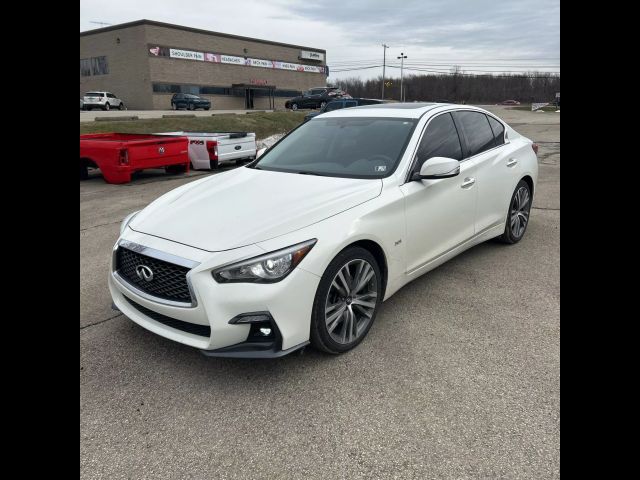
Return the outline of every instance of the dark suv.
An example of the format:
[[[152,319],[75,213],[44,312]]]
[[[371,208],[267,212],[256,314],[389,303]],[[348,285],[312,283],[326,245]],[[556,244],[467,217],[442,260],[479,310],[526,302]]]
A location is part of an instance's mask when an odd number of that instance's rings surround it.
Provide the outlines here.
[[[303,121],[305,122],[323,113],[340,109],[353,107],[367,105],[380,104],[385,103],[381,100],[360,98],[342,98],[329,101],[319,112],[310,112],[305,116]]]
[[[199,108],[203,108],[205,110],[209,110],[211,107],[211,102],[206,99],[192,94],[188,94],[178,93],[173,95],[171,99],[171,108],[174,110],[181,108],[184,108],[190,110],[194,110]]]
[[[285,108],[289,108],[293,110],[297,110],[300,108],[322,108],[330,101],[337,98],[351,98],[347,93],[337,87],[319,87],[317,88],[313,88],[305,92],[300,96],[290,99],[285,102]]]

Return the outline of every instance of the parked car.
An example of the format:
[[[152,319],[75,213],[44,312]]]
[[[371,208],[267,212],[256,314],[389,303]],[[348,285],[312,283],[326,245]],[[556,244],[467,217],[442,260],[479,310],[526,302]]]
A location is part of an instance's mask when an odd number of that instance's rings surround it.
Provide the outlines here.
[[[322,108],[330,101],[336,98],[352,98],[347,93],[337,87],[317,87],[304,92],[301,96],[295,97],[285,102],[285,108],[296,110],[300,108]]]
[[[86,179],[88,175],[88,168],[99,168],[106,182],[118,184],[130,182],[132,173],[145,169],[164,167],[167,173],[189,172],[188,141],[186,137],[167,137],[148,134],[101,133],[80,135],[80,179]]]
[[[323,113],[336,110],[358,106],[378,104],[385,103],[381,100],[358,98],[339,98],[328,102],[325,106],[321,108],[319,112],[310,112],[305,116],[303,121],[305,122]]]
[[[515,100],[506,100],[502,102],[501,101],[500,105],[520,105],[520,102]]]
[[[172,96],[171,101],[171,108],[174,110],[178,109],[183,108],[190,110],[194,110],[200,108],[208,111],[211,107],[211,102],[204,98],[196,95],[190,94],[177,93]]]
[[[279,357],[310,344],[323,352],[336,354],[348,351],[360,343],[374,323],[380,305],[403,286],[474,245],[496,237],[508,245],[520,242],[526,231],[538,173],[537,146],[488,111],[476,107],[404,103],[349,108],[327,113],[298,127],[247,166],[184,184],[123,219],[113,251],[109,288],[115,307],[137,324],[161,336],[201,349],[205,355],[233,357]]]
[[[255,133],[241,132],[225,132],[221,133],[199,132],[189,132],[179,131],[175,132],[156,133],[155,135],[184,136],[188,138],[189,144],[189,158],[191,163],[191,167],[196,170],[209,169],[217,169],[221,163],[235,162],[239,166],[247,160],[253,160],[256,155],[256,144]]]
[[[126,109],[124,102],[120,99],[116,97],[113,93],[104,91],[92,91],[86,93],[83,98],[83,104],[82,108],[86,110],[90,110],[94,108],[99,108],[103,110],[117,109],[122,110]]]

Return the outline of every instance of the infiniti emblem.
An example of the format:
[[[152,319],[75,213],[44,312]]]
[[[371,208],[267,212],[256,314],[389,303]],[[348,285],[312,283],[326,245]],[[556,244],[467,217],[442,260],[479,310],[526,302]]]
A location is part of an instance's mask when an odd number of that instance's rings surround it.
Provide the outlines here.
[[[159,146],[158,151],[160,154],[164,154],[165,150],[164,147],[160,147]]]
[[[150,268],[145,265],[140,265],[136,267],[136,272],[138,277],[148,282],[152,281],[154,276],[153,272]]]

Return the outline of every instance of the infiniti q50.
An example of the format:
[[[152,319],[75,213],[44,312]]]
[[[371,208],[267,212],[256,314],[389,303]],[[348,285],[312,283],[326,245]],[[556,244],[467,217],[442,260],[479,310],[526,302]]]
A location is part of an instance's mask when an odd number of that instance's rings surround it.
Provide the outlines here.
[[[495,238],[509,245],[519,242],[526,232],[538,173],[537,146],[493,114],[479,108],[449,104],[403,103],[357,107],[326,113],[299,126],[247,166],[194,181],[165,194],[140,211],[125,217],[114,249],[109,284],[114,306],[139,325],[166,338],[200,349],[206,355],[236,357],[278,357],[309,345],[335,355],[357,347],[373,326],[381,304],[406,284],[474,245]]]

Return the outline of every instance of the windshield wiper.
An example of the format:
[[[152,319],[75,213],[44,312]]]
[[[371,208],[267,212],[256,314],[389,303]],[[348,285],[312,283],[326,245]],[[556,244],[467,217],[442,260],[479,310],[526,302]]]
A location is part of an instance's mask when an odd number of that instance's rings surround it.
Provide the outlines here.
[[[306,175],[322,176],[320,174],[308,171],[299,171],[294,173]]]

